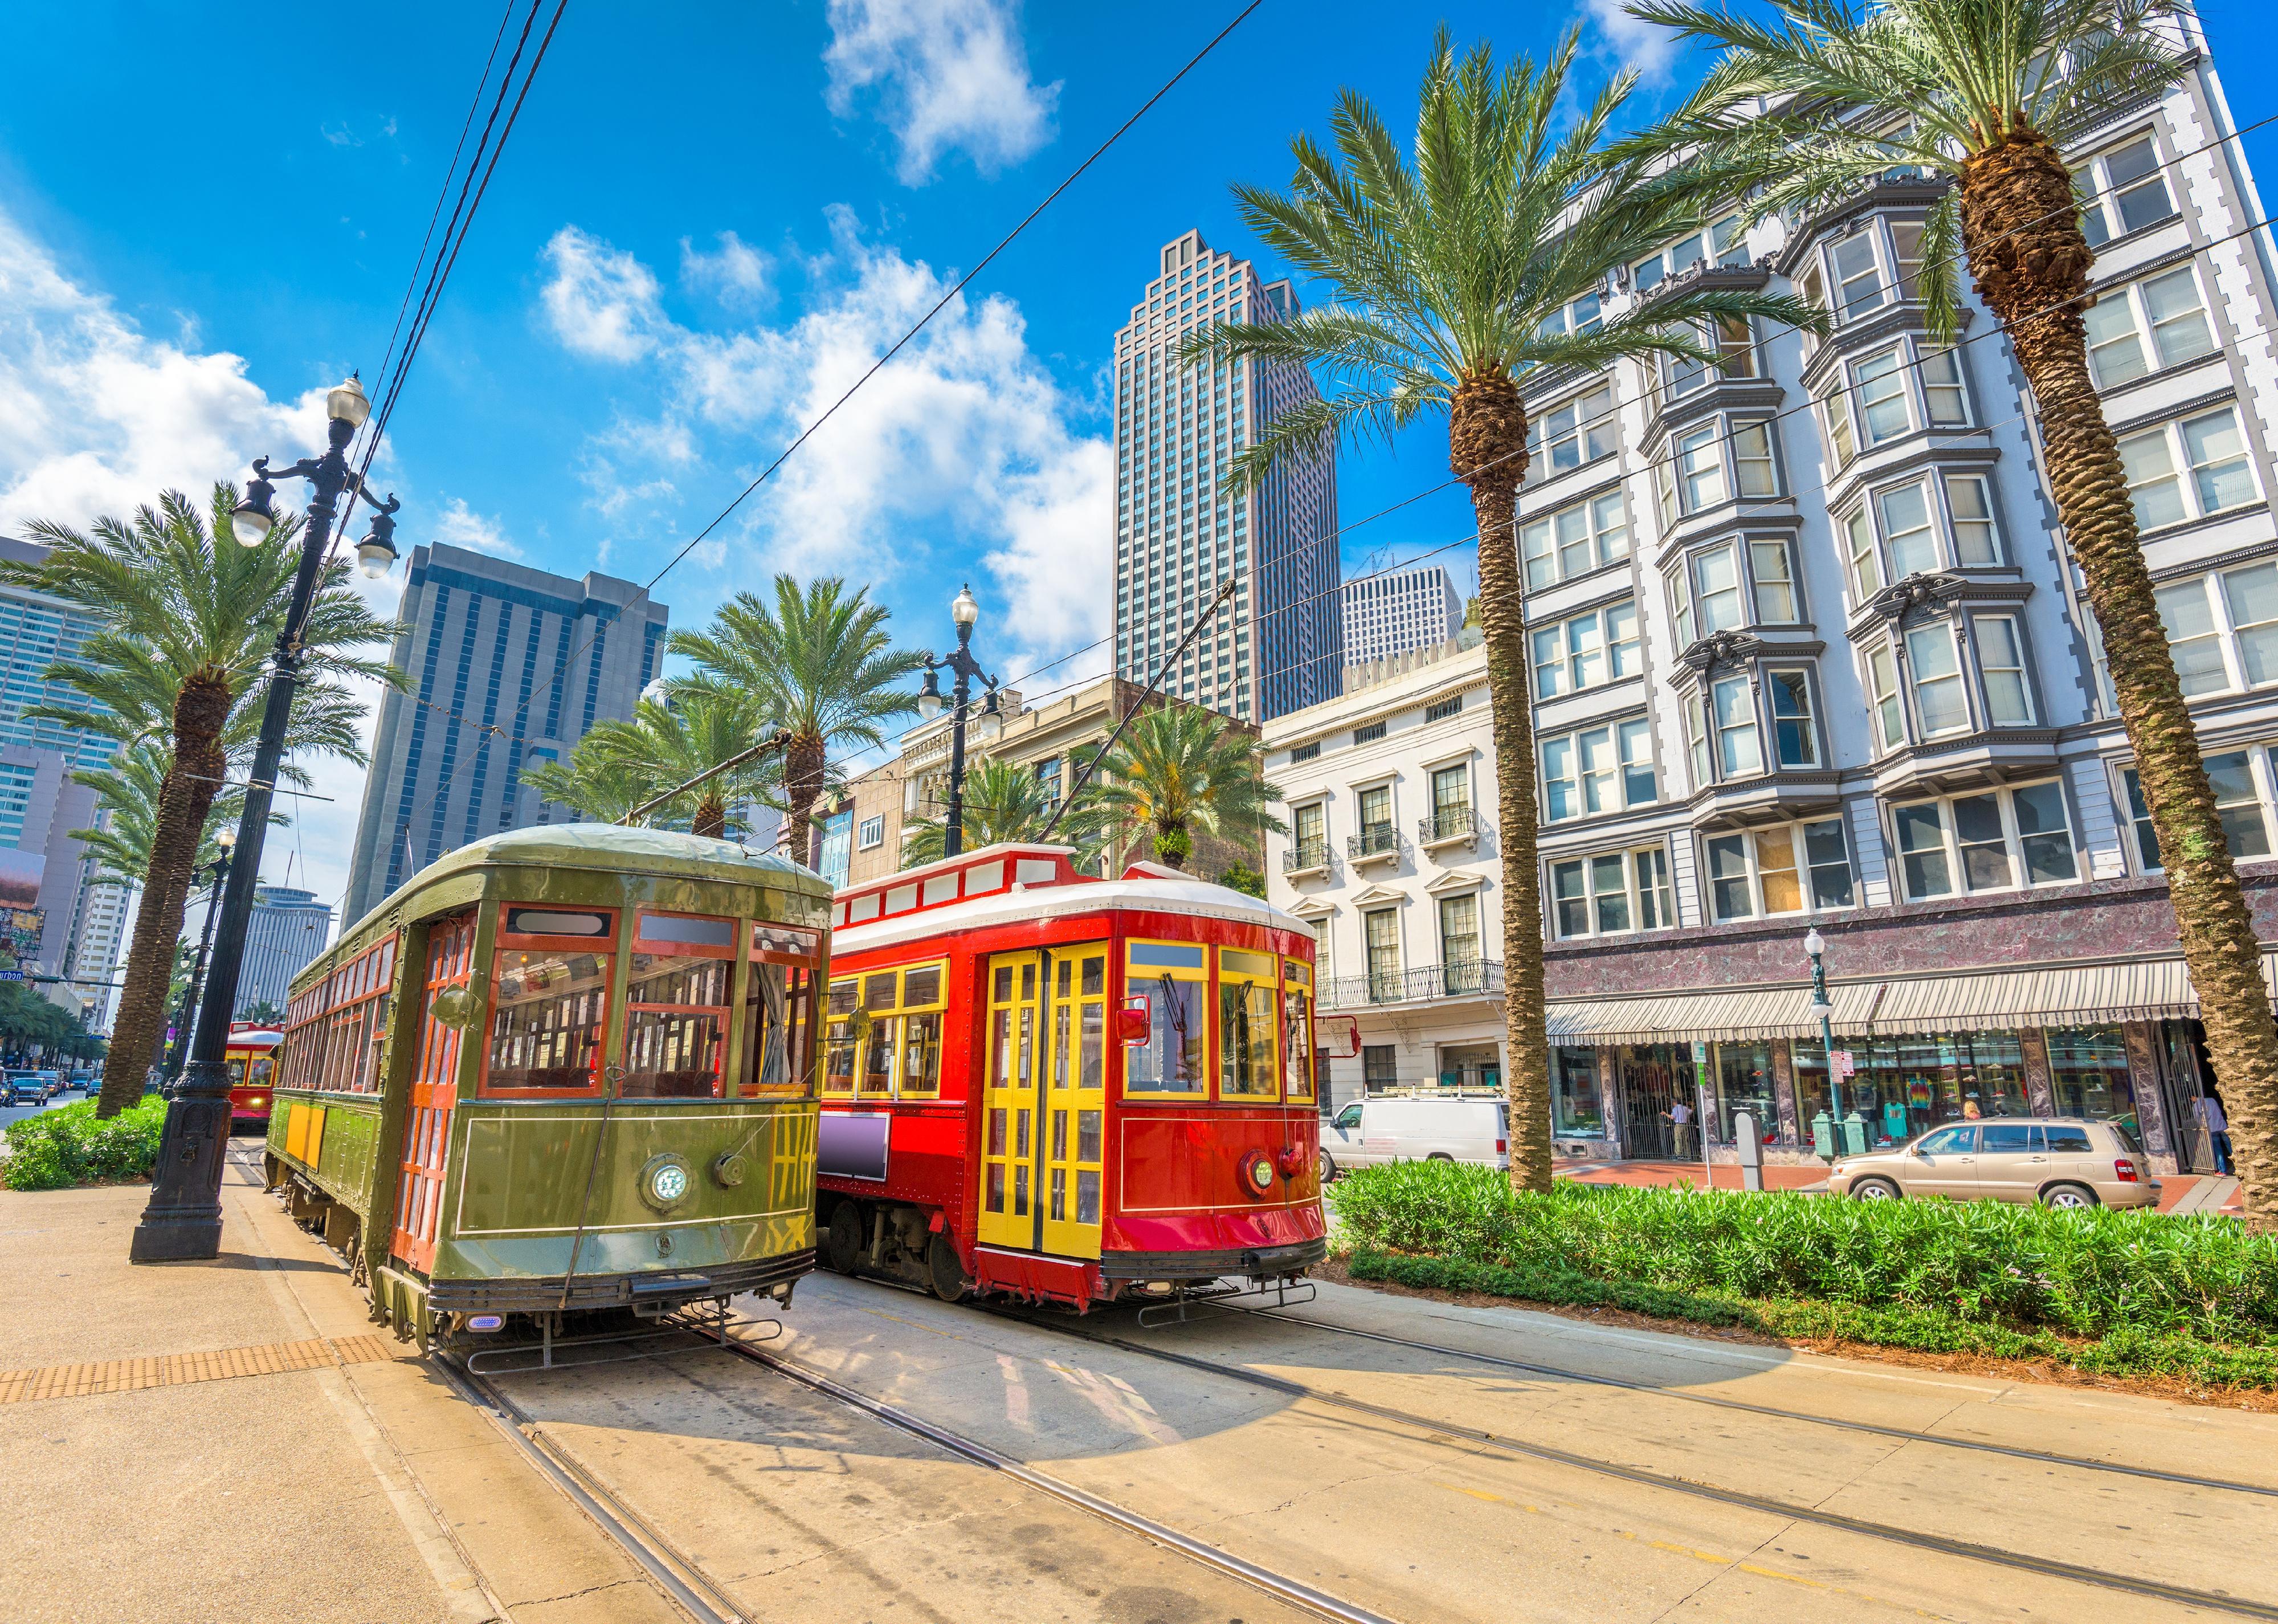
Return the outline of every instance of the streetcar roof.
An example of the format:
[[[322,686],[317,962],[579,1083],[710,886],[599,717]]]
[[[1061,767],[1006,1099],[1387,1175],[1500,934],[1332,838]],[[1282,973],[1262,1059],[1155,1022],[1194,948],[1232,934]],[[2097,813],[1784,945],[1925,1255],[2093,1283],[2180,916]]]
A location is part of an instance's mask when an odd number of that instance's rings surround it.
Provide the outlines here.
[[[401,888],[407,891],[470,869],[492,865],[582,868],[671,875],[745,884],[776,884],[795,890],[822,892],[827,884],[812,870],[784,856],[747,847],[737,842],[666,830],[596,823],[536,825],[499,833],[459,846],[418,871]]]
[[[943,934],[1112,909],[1150,911],[1227,920],[1314,937],[1312,924],[1246,893],[1152,863],[1134,864],[1120,879],[1108,880],[1076,873],[1067,861],[1072,847],[1005,842],[840,891],[836,916],[847,919],[853,899],[880,892],[885,915],[859,923],[840,923],[833,932],[834,951],[857,953]],[[926,903],[924,883],[975,869],[989,872],[993,882],[988,893]]]

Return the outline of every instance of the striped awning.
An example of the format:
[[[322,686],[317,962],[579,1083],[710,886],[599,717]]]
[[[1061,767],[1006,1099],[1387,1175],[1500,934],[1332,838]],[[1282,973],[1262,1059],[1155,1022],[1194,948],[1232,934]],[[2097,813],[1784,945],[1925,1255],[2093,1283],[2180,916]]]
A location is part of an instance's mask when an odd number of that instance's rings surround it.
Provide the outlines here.
[[[1890,1037],[2032,1027],[2112,1024],[2126,1021],[2198,1017],[2199,1006],[2180,958],[2051,966],[1831,984],[1832,1025],[1838,1037]],[[1552,1002],[1547,1010],[1549,1042],[1591,1046],[1818,1037],[1807,986],[1702,990],[1647,996]],[[2266,986],[2278,991],[2278,950],[2265,950],[2261,964]]]

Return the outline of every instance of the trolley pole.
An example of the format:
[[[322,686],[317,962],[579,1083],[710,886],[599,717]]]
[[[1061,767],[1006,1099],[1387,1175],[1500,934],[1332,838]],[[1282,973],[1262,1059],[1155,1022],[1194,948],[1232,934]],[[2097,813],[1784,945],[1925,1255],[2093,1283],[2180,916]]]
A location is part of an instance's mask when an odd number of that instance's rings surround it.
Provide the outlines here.
[[[944,661],[927,656],[925,678],[919,699],[920,712],[929,720],[939,714],[942,706],[937,671],[944,667],[953,673],[951,754],[944,851],[945,858],[961,855],[963,846],[963,794],[966,767],[966,731],[972,679],[978,677],[987,687],[982,726],[984,739],[991,737],[998,725],[998,681],[980,667],[970,652],[970,641],[980,608],[966,585],[952,605],[952,614],[957,628],[958,646]]]
[[[348,460],[348,448],[370,412],[370,403],[355,377],[328,393],[328,449],[321,458],[302,460],[279,473],[312,485],[295,579],[271,663],[271,673],[236,839],[236,852],[220,903],[217,952],[200,1005],[187,1072],[169,1099],[150,1197],[133,1238],[129,1257],[136,1263],[196,1260],[218,1256],[222,1224],[219,1192],[231,1122],[226,1048],[271,808],[303,655],[302,640],[331,541],[341,494],[370,495]],[[276,524],[268,458],[254,463],[255,479],[232,519],[242,545],[260,546]],[[371,532],[356,549],[366,575],[384,576],[396,555],[392,538],[397,500],[375,502]]]

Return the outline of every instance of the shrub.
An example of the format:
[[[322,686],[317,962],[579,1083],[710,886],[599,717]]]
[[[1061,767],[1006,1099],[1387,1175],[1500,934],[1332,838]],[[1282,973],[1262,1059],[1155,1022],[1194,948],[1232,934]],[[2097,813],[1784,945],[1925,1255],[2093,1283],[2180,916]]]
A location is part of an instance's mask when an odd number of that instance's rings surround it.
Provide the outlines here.
[[[2155,1340],[2182,1336],[2214,1343],[2278,1344],[2278,1235],[2251,1235],[2228,1220],[2164,1217],[2145,1210],[2067,1212],[1988,1201],[1863,1203],[1793,1194],[1603,1187],[1561,1182],[1549,1196],[1517,1191],[1492,1168],[1412,1161],[1357,1171],[1337,1187],[1339,1220],[1355,1245],[1472,1264],[1749,1301],[1831,1303],[1870,1311],[1901,1309],[1937,1314],[1962,1324],[2095,1339],[2122,1331]]]
[[[6,1154],[0,1161],[0,1183],[17,1191],[54,1190],[99,1182],[149,1176],[157,1159],[166,1101],[153,1094],[109,1121],[98,1121],[93,1100],[45,1110],[11,1124],[0,1136]]]

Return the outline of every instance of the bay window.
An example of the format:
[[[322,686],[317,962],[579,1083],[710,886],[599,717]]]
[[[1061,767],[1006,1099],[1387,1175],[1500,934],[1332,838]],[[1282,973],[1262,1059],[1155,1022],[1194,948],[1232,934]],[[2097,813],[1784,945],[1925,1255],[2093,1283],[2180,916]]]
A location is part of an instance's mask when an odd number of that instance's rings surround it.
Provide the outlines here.
[[[1823,395],[1820,405],[1828,436],[1828,442],[1838,469],[1846,466],[1856,455],[1856,445],[1843,386],[1839,379]]]
[[[1671,447],[1678,502],[1680,512],[1688,515],[1721,503],[1726,499],[1726,487],[1717,440],[1718,428],[1712,423],[1675,440]]]
[[[1720,779],[1728,780],[1761,774],[1763,769],[1751,679],[1745,674],[1717,679],[1710,685],[1710,709]]]
[[[2226,406],[2194,417],[2158,426],[2121,439],[2118,445],[2140,530],[2148,530],[2221,512],[2255,501],[2258,492],[2234,407]]]
[[[1731,432],[1736,486],[1741,496],[1776,496],[1778,493],[1778,480],[1769,420],[1734,422]]]
[[[1656,846],[1552,862],[1550,892],[1554,929],[1561,939],[1673,927],[1677,923],[1664,848]]]
[[[1800,619],[1788,544],[1778,540],[1752,540],[1748,545],[1756,624],[1782,624],[1795,623]]]
[[[2108,389],[2213,353],[2216,346],[2195,269],[2188,265],[2104,293],[2083,313],[2091,367],[2099,388]]]
[[[1842,318],[1848,321],[1873,312],[1885,303],[1885,290],[1877,257],[1874,235],[1871,226],[1834,244],[1831,253],[1834,283]]]
[[[1816,769],[1820,763],[1808,671],[1801,669],[1773,669],[1768,673],[1776,758],[1780,768]]]
[[[1649,725],[1644,717],[1637,717],[1543,739],[1540,746],[1545,822],[1556,822],[1647,804],[1657,799],[1658,788],[1652,755]]]
[[[1877,540],[1872,521],[1863,507],[1850,514],[1843,522],[1852,571],[1859,598],[1862,601],[1878,591],[1884,584],[1877,556]]]
[[[1969,420],[1957,350],[1951,348],[1923,350],[1919,357],[1919,369],[1928,421],[1932,427],[1966,427]]]
[[[2146,135],[2092,158],[2076,175],[2075,188],[2083,195],[2083,227],[2091,247],[2098,247],[2114,238],[2173,218],[2176,213],[2152,140]]]
[[[1693,603],[1701,636],[1743,625],[1746,618],[1734,552],[1729,544],[1693,555],[1690,561]]]
[[[2030,726],[2034,720],[2018,624],[2014,616],[1978,616],[1971,617],[1990,725]]]
[[[1962,565],[1995,565],[2000,561],[1986,480],[1973,475],[1946,475],[1943,480],[1956,561]]]
[[[1958,652],[1951,624],[1941,622],[1913,629],[1906,634],[1907,653],[1922,731],[1925,738],[1968,729],[1970,717]]]
[[[1894,582],[1916,573],[1935,571],[1938,563],[1930,510],[1925,487],[1918,481],[1877,492],[1877,505],[1881,521],[1889,576]]]
[[[1942,798],[1896,807],[1892,809],[1905,892],[1910,900],[2073,881],[2078,873],[2060,784],[2052,783]]]
[[[1854,906],[1854,887],[1846,840],[1841,818],[1828,818],[1709,838],[1703,842],[1709,911],[1716,923]]]
[[[1877,445],[1907,433],[1912,427],[1900,349],[1894,348],[1855,363],[1852,370],[1859,423],[1867,444]]]
[[[1907,741],[1902,702],[1898,687],[1895,658],[1888,646],[1877,646],[1869,651],[1867,660],[1869,693],[1876,718],[1879,747],[1884,752],[1899,747]]]
[[[1525,523],[1519,531],[1528,591],[1536,591],[1614,563],[1630,554],[1630,541],[1621,492],[1614,491]]]

